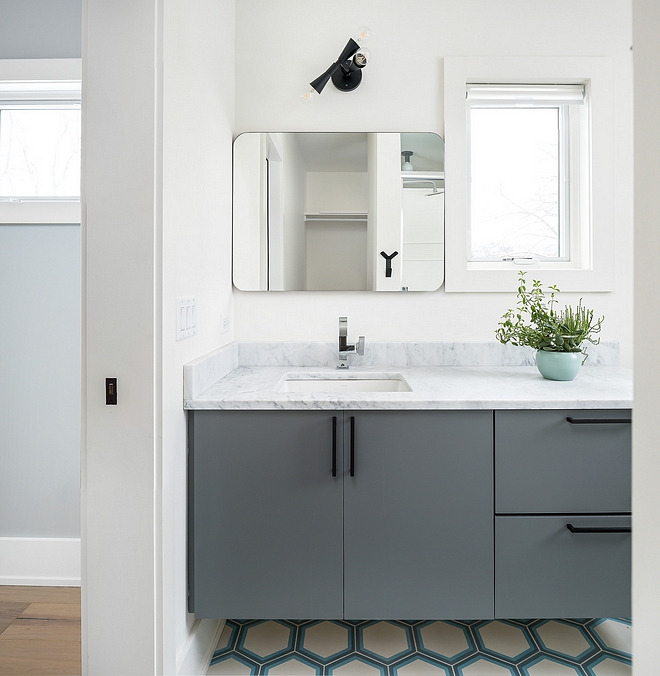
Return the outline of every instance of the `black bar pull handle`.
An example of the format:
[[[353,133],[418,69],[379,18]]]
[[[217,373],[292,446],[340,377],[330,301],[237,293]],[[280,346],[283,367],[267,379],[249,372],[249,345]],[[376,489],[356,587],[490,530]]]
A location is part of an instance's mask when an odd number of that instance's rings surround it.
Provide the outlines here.
[[[350,420],[350,477],[355,477],[355,417],[351,415]]]
[[[631,418],[575,418],[570,416],[565,419],[571,424],[628,424],[632,423]]]
[[[332,421],[332,477],[337,477],[337,416],[333,416]]]
[[[575,534],[584,533],[631,533],[631,527],[606,527],[602,528],[594,527],[576,527],[569,523],[565,527],[572,533],[577,533]]]

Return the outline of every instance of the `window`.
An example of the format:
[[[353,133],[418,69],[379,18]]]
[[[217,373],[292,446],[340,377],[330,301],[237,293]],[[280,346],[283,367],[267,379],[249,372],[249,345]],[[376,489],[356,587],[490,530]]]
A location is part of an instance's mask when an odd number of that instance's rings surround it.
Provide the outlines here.
[[[26,109],[4,108],[0,102],[0,199],[80,199],[80,110],[64,110],[47,107]]]
[[[613,106],[611,66],[607,57],[445,57],[446,274],[445,291],[512,291],[520,269],[532,264],[534,277],[557,285],[565,291],[608,291],[613,287],[613,267]]]
[[[584,102],[584,85],[533,86],[483,85],[469,84],[467,89],[469,174],[469,235],[468,260],[502,262],[571,261],[571,204],[580,201],[580,183],[570,170],[580,162],[579,136],[589,132],[581,129],[579,109]]]
[[[54,60],[54,65],[32,60],[21,64],[22,72],[16,72],[13,63],[0,61],[0,223],[80,223],[81,141],[81,89],[79,75],[80,65],[73,60]]]

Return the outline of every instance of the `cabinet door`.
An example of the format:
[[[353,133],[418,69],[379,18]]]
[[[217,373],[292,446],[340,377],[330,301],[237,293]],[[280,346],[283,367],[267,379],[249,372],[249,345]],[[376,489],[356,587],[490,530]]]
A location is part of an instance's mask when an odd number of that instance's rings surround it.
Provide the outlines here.
[[[337,421],[337,477],[332,477],[333,413],[308,411],[196,411],[189,414],[189,610],[201,618],[254,617],[262,619],[277,618],[342,618],[342,499],[341,412]]]
[[[558,617],[629,617],[631,608],[631,534],[620,531],[631,526],[631,517],[615,516],[510,516],[496,517],[496,616],[501,618]],[[571,532],[566,525],[571,524],[576,532]]]
[[[344,413],[345,481],[345,540],[345,617],[353,619],[431,619],[492,618],[494,614],[492,431],[493,412],[487,411],[364,411]],[[353,427],[353,477],[351,473],[351,423]]]

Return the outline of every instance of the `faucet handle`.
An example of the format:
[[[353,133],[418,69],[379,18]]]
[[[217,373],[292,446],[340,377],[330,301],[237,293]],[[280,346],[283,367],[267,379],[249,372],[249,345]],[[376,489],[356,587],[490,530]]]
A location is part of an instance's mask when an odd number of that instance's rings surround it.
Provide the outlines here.
[[[364,336],[360,336],[356,345],[355,347],[357,355],[364,355],[365,342],[365,338]]]

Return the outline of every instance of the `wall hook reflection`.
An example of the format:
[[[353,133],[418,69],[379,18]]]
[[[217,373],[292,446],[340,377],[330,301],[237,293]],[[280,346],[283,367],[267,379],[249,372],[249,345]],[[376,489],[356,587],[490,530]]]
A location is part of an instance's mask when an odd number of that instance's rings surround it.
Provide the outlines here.
[[[391,260],[398,255],[398,251],[394,251],[391,255],[386,254],[383,250],[379,254],[384,257],[386,263],[385,274],[386,277],[392,277],[392,269]]]

